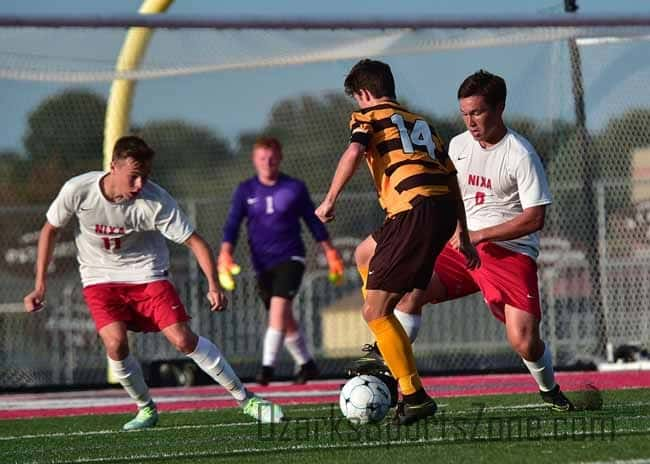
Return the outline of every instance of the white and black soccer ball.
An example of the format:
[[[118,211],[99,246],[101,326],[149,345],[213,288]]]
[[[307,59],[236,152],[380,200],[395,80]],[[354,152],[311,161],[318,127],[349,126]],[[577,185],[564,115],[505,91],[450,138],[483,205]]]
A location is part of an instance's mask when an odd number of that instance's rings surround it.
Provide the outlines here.
[[[380,379],[371,375],[358,375],[348,380],[341,389],[339,402],[341,411],[345,417],[353,423],[362,424],[381,421],[386,415],[391,405],[391,394],[387,385]]]

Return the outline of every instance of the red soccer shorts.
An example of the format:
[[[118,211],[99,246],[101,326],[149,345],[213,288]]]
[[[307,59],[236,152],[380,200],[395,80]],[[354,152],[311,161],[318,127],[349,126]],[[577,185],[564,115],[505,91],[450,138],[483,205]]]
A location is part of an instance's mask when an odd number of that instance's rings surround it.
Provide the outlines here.
[[[119,321],[125,322],[129,330],[140,332],[157,332],[173,324],[186,321],[190,319],[172,283],[167,280],[160,280],[143,284],[133,284],[111,283],[91,285],[83,289],[83,295],[98,331],[108,324]]]
[[[474,270],[468,270],[466,266],[466,259],[462,254],[447,244],[438,258],[435,265],[435,273],[446,288],[447,294],[443,301],[456,299],[479,291],[483,294],[484,300],[496,318],[505,324],[505,304],[532,314],[539,320],[541,319],[540,301],[537,277],[537,266],[535,261],[526,255],[509,250],[494,243],[484,242],[476,247],[481,260],[481,266]],[[435,303],[441,301],[431,301]]]

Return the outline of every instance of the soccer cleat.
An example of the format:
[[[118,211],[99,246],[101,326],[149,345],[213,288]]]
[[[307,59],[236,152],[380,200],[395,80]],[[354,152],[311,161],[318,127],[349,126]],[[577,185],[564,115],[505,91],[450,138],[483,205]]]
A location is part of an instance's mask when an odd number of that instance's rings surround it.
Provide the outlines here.
[[[246,414],[252,417],[262,423],[278,423],[282,421],[284,417],[282,409],[277,405],[269,401],[252,394],[242,405],[243,411]]]
[[[552,410],[560,412],[565,412],[575,410],[574,406],[571,402],[562,392],[558,383],[556,386],[551,390],[547,392],[540,390],[540,394],[543,400]]]
[[[269,384],[273,377],[274,368],[270,366],[262,366],[260,370],[257,374],[255,378],[256,382],[261,386],[265,386]]]
[[[362,347],[362,351],[366,354],[354,361],[347,371],[348,376],[359,375],[365,375],[363,374],[371,375],[379,373],[384,373],[388,372],[388,368],[382,356],[376,343],[372,344],[366,344]]]
[[[398,403],[395,415],[393,421],[395,425],[410,425],[420,420],[434,415],[437,410],[437,405],[435,401],[427,395],[422,401],[417,403],[409,403],[402,401]]]
[[[132,430],[137,430],[154,427],[158,421],[158,416],[157,409],[154,403],[152,402],[141,408],[140,408],[135,418],[123,425],[123,430],[127,431]]]
[[[305,384],[309,380],[313,380],[319,377],[320,372],[313,359],[309,361],[301,366],[294,380],[294,384]]]

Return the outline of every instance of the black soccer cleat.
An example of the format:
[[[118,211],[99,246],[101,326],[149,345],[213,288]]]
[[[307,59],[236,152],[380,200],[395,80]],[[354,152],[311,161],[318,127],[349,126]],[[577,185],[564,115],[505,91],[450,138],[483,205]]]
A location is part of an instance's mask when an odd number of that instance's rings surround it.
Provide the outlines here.
[[[432,398],[425,394],[421,402],[412,402],[402,401],[398,403],[395,415],[393,421],[395,425],[410,425],[422,419],[435,415],[437,408],[437,404]]]
[[[555,384],[557,385],[551,390],[546,392],[540,390],[540,394],[543,400],[552,410],[560,412],[564,412],[573,411],[575,408],[571,401],[564,395],[560,388],[559,384]]]
[[[264,386],[268,385],[271,380],[272,380],[273,376],[274,368],[271,366],[262,366],[255,378],[255,380],[259,385]]]
[[[306,363],[301,366],[299,370],[294,379],[294,384],[305,384],[307,381],[316,379],[320,376],[320,372],[318,368],[313,359]]]
[[[362,348],[362,350],[365,354],[353,362],[351,366],[347,370],[348,377],[351,377],[355,375],[365,375],[363,374],[372,375],[386,373],[390,374],[389,370],[382,356],[376,343],[372,344],[365,344]]]

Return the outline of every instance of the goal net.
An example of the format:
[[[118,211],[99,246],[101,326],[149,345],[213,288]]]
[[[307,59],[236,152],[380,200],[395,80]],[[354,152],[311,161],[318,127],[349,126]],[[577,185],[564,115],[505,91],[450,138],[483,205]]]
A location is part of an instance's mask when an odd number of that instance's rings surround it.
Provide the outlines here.
[[[105,383],[105,355],[80,295],[72,226],[61,233],[50,274],[46,310],[30,316],[22,312],[22,298],[32,287],[37,238],[46,209],[65,179],[85,171],[101,169],[106,104],[113,79],[127,79],[137,83],[131,114],[131,131],[144,137],[157,151],[153,178],[177,197],[202,234],[217,248],[234,187],[253,173],[250,157],[251,143],[261,134],[278,136],[284,146],[283,171],[306,181],[315,203],[321,200],[349,137],[348,120],[355,103],[342,92],[344,75],[359,58],[370,57],[389,62],[396,77],[398,100],[426,116],[446,140],[463,131],[456,100],[457,87],[467,75],[482,68],[505,77],[508,87],[506,123],[529,139],[543,160],[554,197],[543,232],[539,271],[543,311],[542,332],[560,367],[573,367],[606,359],[608,346],[648,345],[650,334],[650,102],[649,26],[584,25],[545,27],[481,27],[476,23],[454,28],[390,26],[368,27],[250,27],[245,24],[209,28],[190,23],[156,28],[141,65],[127,72],[114,70],[128,24],[12,26],[5,20],[0,28],[0,97],[3,102],[0,174],[0,389],[31,385]],[[329,230],[347,259],[346,282],[340,288],[329,285],[324,257],[307,233],[307,270],[294,310],[326,375],[341,375],[345,365],[371,337],[360,315],[361,296],[352,254],[356,244],[382,223],[383,216],[364,167],[346,189]],[[480,296],[476,295],[424,309],[422,330],[414,347],[419,367],[425,373],[523,368],[506,341],[503,326],[493,318]],[[266,316],[257,296],[245,235],[242,229],[236,257],[243,267],[228,313],[210,314],[204,299],[205,284],[189,250],[172,245],[172,277],[190,313],[192,328],[219,344],[243,378],[252,376],[259,363]],[[157,363],[181,359],[158,334],[134,337],[133,349],[155,377]],[[290,376],[293,366],[285,356],[278,373]]]

